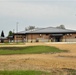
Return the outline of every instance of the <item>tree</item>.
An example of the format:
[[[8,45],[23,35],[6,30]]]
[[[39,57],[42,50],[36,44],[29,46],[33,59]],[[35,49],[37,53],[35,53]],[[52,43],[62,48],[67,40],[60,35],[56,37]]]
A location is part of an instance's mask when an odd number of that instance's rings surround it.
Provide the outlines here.
[[[4,41],[3,36],[4,38],[4,33],[2,29],[1,36],[1,43],[5,42]]]
[[[11,31],[10,30],[8,36],[13,36],[13,32]]]
[[[2,37],[4,37],[4,33],[2,29],[1,36]]]
[[[9,31],[7,39],[8,37],[10,43],[11,42],[12,42],[14,38],[13,33],[12,31]]]
[[[27,30],[25,31],[35,29],[35,26],[30,26],[24,29]]]
[[[64,25],[59,25],[61,26],[58,26],[55,28],[66,29]]]

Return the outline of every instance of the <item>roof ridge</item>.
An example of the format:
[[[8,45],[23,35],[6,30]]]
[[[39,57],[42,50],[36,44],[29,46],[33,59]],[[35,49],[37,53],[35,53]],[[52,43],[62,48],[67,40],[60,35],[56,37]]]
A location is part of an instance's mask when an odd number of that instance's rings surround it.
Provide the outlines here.
[[[41,28],[34,30],[35,31],[37,31],[43,29],[45,28]],[[33,31],[32,31],[32,32],[33,32]]]
[[[39,30],[49,28],[56,28],[54,27],[47,27],[43,28],[40,28],[35,31]]]
[[[34,30],[35,31],[36,31],[49,28],[59,29],[64,30],[70,30],[68,29],[63,29],[55,27],[44,27],[46,28],[42,28]],[[32,32],[33,32],[33,31],[32,30]]]
[[[74,31],[76,30],[66,29],[65,27],[65,29],[54,27],[48,27],[51,28],[60,29],[65,30],[69,30]]]

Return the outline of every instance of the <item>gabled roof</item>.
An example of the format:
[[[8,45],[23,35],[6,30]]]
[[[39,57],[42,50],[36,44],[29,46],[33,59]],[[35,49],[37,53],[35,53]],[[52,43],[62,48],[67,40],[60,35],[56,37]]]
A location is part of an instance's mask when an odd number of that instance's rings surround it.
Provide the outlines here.
[[[67,29],[62,29],[54,27],[48,27],[46,28],[42,28],[31,30],[19,32],[17,33],[20,34],[18,33],[23,34],[36,33],[76,33],[76,31]]]

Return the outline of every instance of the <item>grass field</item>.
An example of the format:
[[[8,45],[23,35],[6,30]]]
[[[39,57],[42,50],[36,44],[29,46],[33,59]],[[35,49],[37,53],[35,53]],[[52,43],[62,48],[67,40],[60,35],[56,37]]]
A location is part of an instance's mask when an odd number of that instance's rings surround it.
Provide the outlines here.
[[[19,71],[20,70],[16,71],[0,71],[0,75],[76,75],[76,70],[70,69],[62,69],[62,71],[60,70],[55,69],[57,70],[49,72],[39,71],[32,70],[22,71],[23,70]]]
[[[66,52],[68,50],[61,50],[55,47],[49,46],[29,46],[27,47],[0,47],[0,55],[4,55],[17,54],[35,54],[48,53],[53,53]]]
[[[69,43],[67,44],[58,44],[42,43],[27,43],[23,45],[22,44],[20,45],[21,44],[15,45],[0,45],[0,54],[1,52],[0,57],[0,75],[76,75],[76,44]]]
[[[41,71],[33,71],[29,70],[27,71],[0,71],[0,75],[50,75],[50,73]]]

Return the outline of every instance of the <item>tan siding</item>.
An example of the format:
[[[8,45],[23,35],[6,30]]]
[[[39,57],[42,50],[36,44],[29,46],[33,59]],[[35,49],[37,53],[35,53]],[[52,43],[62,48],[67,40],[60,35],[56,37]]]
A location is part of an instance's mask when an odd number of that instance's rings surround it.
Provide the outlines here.
[[[14,41],[17,42],[23,42],[26,37],[25,35],[14,35]]]
[[[47,34],[30,34],[26,35],[28,42],[32,41],[35,42],[36,42],[37,39],[41,41],[42,40],[46,40],[46,42],[49,38],[50,34],[46,35]]]
[[[17,40],[22,42],[22,40],[23,42],[25,38],[27,42],[32,42],[30,41],[36,42],[37,38],[39,41],[51,41],[51,36],[50,38],[51,34],[28,34],[26,35],[16,35],[14,36],[14,40],[17,41]],[[76,34],[67,34],[63,36],[62,36],[60,40],[64,42],[65,41],[75,41],[76,43]]]
[[[76,34],[68,34],[64,35],[62,39],[64,40],[62,41],[69,42],[76,42]]]

